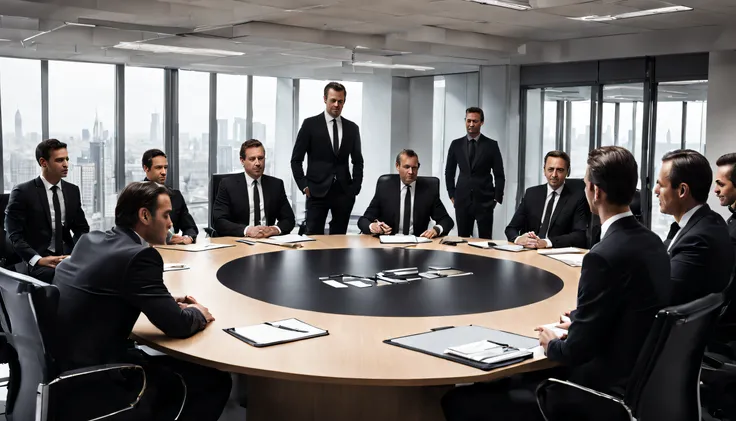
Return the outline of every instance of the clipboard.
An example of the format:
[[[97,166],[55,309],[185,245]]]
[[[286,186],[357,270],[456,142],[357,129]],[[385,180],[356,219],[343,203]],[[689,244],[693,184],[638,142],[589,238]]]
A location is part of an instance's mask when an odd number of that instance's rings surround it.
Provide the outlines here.
[[[452,326],[437,328],[430,331],[386,340],[385,343],[473,367],[485,371],[490,371],[494,369],[512,365],[533,357],[533,349],[538,346],[538,339],[507,332],[474,325],[456,327]],[[447,348],[478,341],[487,340],[497,343],[506,344],[514,348],[527,351],[517,358],[491,363],[484,363],[465,358],[444,353]]]
[[[329,335],[329,331],[316,327],[295,318],[294,318],[273,322],[267,322],[256,325],[247,326],[242,328],[225,328],[223,331],[240,340],[254,347],[259,348],[310,339]],[[295,336],[297,332],[293,335],[283,334],[291,337],[285,337],[282,339],[263,342],[259,342],[240,333],[236,330],[241,329],[267,327],[273,329],[280,329],[275,326],[281,322],[293,320],[305,326],[318,331],[317,332]]]

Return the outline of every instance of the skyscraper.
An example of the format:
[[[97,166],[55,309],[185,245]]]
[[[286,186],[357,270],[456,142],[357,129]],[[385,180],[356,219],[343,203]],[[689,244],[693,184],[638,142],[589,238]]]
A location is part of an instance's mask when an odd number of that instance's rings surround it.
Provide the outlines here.
[[[235,117],[233,125],[233,136],[232,140],[237,144],[237,146],[241,145],[246,139],[246,119],[238,117]],[[260,123],[254,123],[255,125]]]
[[[223,145],[228,143],[229,139],[228,134],[228,119],[217,119],[217,140],[219,145]]]
[[[22,118],[19,110],[18,108],[15,114],[15,140],[16,144],[20,146],[22,143],[23,139]]]
[[[91,161],[95,167],[95,180],[94,199],[92,208],[94,213],[102,212],[104,208],[104,188],[105,182],[104,159],[104,149],[105,145],[96,137],[94,141],[90,143],[90,157]]]
[[[158,143],[160,140],[160,113],[152,113],[151,116],[150,132],[149,137],[150,142],[154,143]]]
[[[265,146],[267,142],[266,135],[267,137],[266,129],[266,125],[262,123],[258,122],[254,122],[253,125],[253,138],[258,140],[261,141]]]

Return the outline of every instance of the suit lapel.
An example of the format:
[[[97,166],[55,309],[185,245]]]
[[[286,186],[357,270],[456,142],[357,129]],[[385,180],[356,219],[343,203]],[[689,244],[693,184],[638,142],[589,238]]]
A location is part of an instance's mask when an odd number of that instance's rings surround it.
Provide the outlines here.
[[[72,210],[77,208],[76,197],[73,197],[69,183],[62,180],[61,182],[61,188],[64,198],[65,205],[64,203],[66,218],[66,223],[68,227],[70,224],[70,220],[73,214]]]
[[[403,200],[402,194],[402,183],[399,175],[390,183],[389,208],[392,213],[392,219],[391,219],[393,223],[392,228],[394,234],[402,234],[399,232],[399,228],[402,216],[401,213],[401,200]]]
[[[476,151],[473,162],[471,163],[470,164],[472,170],[481,159],[481,157],[485,149],[486,144],[487,144],[485,136],[481,134],[478,139],[477,142],[476,147]]]
[[[332,142],[331,134],[330,133],[332,126],[330,122],[330,127],[328,130],[328,121],[326,117],[324,112],[319,115],[318,120],[320,123],[320,131],[322,131],[324,136],[328,143],[327,145],[335,156],[335,153]],[[339,148],[342,149],[342,142]],[[345,128],[343,124],[343,132]],[[339,130],[338,133],[339,136]],[[343,136],[344,139],[344,133]]]
[[[250,220],[250,209],[249,202],[248,185],[247,180],[244,175],[241,177],[236,176],[236,182],[238,183],[239,189],[241,194],[244,199],[245,207],[245,214],[248,215],[248,219],[247,223],[249,226],[252,222]]]
[[[680,241],[699,221],[701,219],[706,216],[710,209],[707,204],[702,206],[699,210],[695,212],[686,225],[686,226],[681,228],[673,244],[669,248],[671,251]]]
[[[47,194],[45,189],[45,185],[40,177],[37,177],[35,181],[37,193],[43,209],[45,213],[48,226],[52,228],[51,224],[50,207]]]
[[[569,188],[563,188],[562,192],[555,208],[554,209],[547,231],[548,233],[551,228],[559,215],[563,207],[567,201],[569,197],[570,193]]]

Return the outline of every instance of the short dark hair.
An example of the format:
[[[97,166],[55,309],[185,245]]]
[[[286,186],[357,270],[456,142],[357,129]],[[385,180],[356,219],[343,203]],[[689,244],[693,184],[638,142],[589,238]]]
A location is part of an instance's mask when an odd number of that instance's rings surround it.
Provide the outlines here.
[[[146,181],[144,182],[133,182],[127,185],[119,194],[115,210],[115,222],[116,226],[128,228],[132,228],[138,223],[138,213],[140,208],[145,208],[154,216],[158,206],[158,197],[162,194],[170,194],[170,190],[165,186],[152,181]]]
[[[396,159],[396,165],[400,165],[401,161],[401,156],[404,155],[408,158],[417,157],[418,160],[418,156],[414,150],[410,149],[403,149],[397,154]]]
[[[329,82],[324,88],[324,97],[326,98],[328,95],[328,91],[331,89],[337,92],[344,92],[346,98],[347,94],[345,86],[337,82]]]
[[[52,138],[50,139],[44,140],[39,143],[36,148],[35,155],[36,153],[36,160],[39,165],[41,165],[40,163],[41,157],[47,161],[51,160],[50,159],[52,149],[53,151],[67,148],[67,144],[58,140],[59,139]]]
[[[683,183],[688,185],[692,196],[698,203],[706,203],[711,184],[713,180],[713,175],[712,170],[708,161],[703,155],[696,151],[689,149],[669,151],[662,158],[662,163],[671,162],[671,169],[668,177],[673,188],[675,188]]]
[[[561,158],[566,162],[567,166],[568,173],[569,173],[571,164],[571,161],[569,155],[563,151],[555,150],[551,150],[553,151],[550,151],[545,155],[543,163],[543,167],[546,167],[546,162],[549,157],[557,158]]]
[[[142,163],[143,167],[150,169],[152,168],[153,158],[161,156],[165,158],[167,157],[165,153],[158,149],[150,149],[145,151],[142,157]]]
[[[249,139],[242,143],[240,150],[240,157],[241,159],[245,159],[245,153],[246,149],[250,148],[259,147],[263,148],[265,153],[265,148],[262,143],[259,140],[255,139]]]
[[[482,109],[478,107],[470,107],[466,109],[466,115],[470,113],[476,113],[480,115],[480,121],[483,122],[484,122],[484,113]]]
[[[736,171],[733,170],[736,168],[736,153],[729,153],[721,156],[716,162],[716,166],[724,166],[729,165],[731,166],[730,173],[729,177],[731,182],[736,186]]]
[[[606,146],[590,151],[587,160],[588,170],[588,178],[591,184],[595,185],[602,189],[607,195],[607,202],[614,205],[628,206],[632,202],[636,189],[638,177],[638,166],[635,158],[631,152],[621,146]]]

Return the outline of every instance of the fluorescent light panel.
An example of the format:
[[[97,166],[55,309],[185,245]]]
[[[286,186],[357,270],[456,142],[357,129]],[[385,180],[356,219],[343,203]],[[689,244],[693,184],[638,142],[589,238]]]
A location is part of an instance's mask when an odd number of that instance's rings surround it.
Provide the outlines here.
[[[114,48],[155,53],[166,53],[190,55],[210,56],[215,57],[240,56],[244,55],[246,53],[241,52],[225,50],[201,48],[195,48],[163,45],[131,42],[123,42],[114,46]]]
[[[434,70],[434,67],[423,66],[403,64],[393,64],[377,63],[369,61],[358,61],[356,62],[352,62],[351,65],[359,67],[370,67],[374,68],[395,69],[400,69],[422,71]]]
[[[531,9],[531,6],[527,5],[528,4],[517,3],[509,1],[499,0],[465,0],[481,4],[494,6],[507,8],[515,10],[523,11]]]
[[[685,6],[672,6],[668,7],[644,10],[633,12],[624,13],[616,15],[610,15],[602,16],[594,15],[579,17],[569,17],[569,19],[582,21],[595,22],[601,22],[632,18],[662,14],[673,13],[693,10],[693,8]]]

